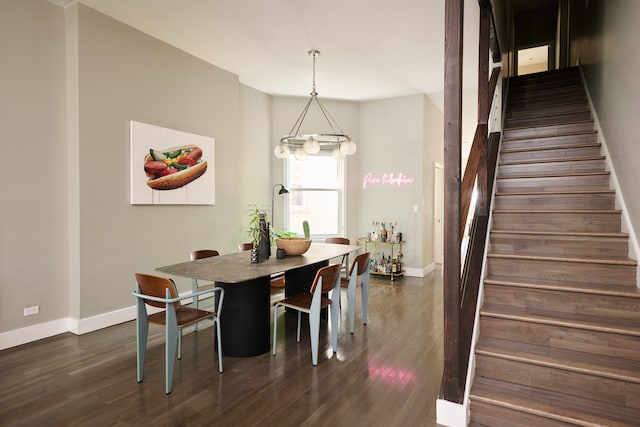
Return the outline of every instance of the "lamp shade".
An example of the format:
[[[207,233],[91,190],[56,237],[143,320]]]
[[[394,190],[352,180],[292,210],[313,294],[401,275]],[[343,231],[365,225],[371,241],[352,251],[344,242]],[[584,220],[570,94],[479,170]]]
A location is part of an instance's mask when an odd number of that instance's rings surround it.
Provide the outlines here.
[[[301,147],[299,149],[298,147],[294,153],[296,160],[301,161],[308,159],[309,156],[307,152]]]
[[[275,156],[280,159],[284,159],[288,157],[290,153],[290,150],[288,146],[284,144],[280,143],[275,146],[274,151]]]
[[[311,136],[304,142],[303,147],[304,151],[308,154],[315,154],[319,153],[321,148],[319,142],[312,136]]]
[[[350,140],[340,145],[340,151],[345,155],[352,155],[356,153],[357,147],[355,143]]]

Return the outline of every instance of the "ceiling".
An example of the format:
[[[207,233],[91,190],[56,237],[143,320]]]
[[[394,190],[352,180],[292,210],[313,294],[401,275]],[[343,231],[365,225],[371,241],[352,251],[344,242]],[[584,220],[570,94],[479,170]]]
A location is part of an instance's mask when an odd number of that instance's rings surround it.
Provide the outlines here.
[[[316,63],[316,87],[320,97],[357,101],[379,99],[421,93],[427,95],[442,109],[444,67],[444,0],[250,0],[77,0],[84,4],[178,48],[239,76],[241,83],[272,95],[309,96],[312,79],[312,59],[307,53],[311,48],[321,51]],[[465,20],[465,34],[477,35],[477,19]],[[464,57],[477,64],[477,49],[468,49]],[[475,86],[477,75],[468,76],[470,86]],[[74,0],[50,0],[59,4],[68,3]],[[466,6],[477,9],[477,2],[470,1]]]

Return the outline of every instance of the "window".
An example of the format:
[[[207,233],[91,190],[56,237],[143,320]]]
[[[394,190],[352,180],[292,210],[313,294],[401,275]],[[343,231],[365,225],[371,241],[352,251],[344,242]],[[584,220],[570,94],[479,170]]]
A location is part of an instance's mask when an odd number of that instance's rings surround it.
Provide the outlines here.
[[[309,221],[312,238],[325,238],[331,236],[344,236],[344,204],[343,200],[344,178],[344,161],[336,161],[329,155],[314,155],[303,161],[297,161],[292,155],[287,159],[286,178],[286,185],[290,192],[289,203],[286,214],[288,230],[303,234],[303,221]]]

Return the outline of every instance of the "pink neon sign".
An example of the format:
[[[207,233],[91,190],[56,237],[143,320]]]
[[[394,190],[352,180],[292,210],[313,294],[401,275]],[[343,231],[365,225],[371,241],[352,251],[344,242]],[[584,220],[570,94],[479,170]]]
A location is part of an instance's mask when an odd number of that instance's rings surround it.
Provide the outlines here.
[[[385,173],[380,176],[375,176],[370,172],[364,175],[363,186],[364,189],[371,185],[395,185],[399,186],[404,185],[409,185],[414,183],[415,179],[408,176],[403,173],[399,173],[396,177],[394,173]]]

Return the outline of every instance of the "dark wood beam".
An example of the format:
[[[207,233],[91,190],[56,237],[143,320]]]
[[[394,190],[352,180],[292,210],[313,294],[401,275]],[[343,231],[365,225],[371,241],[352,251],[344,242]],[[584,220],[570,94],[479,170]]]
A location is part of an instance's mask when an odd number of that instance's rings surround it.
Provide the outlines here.
[[[487,0],[488,6],[481,6],[479,20],[478,76],[478,125],[485,125],[485,131],[481,134],[480,149],[480,157],[477,174],[478,208],[481,215],[486,215],[488,211],[487,176],[487,126],[491,101],[489,93],[489,73],[490,51],[490,35],[491,5]]]
[[[446,211],[443,221],[444,227],[444,270],[443,274],[444,300],[444,368],[442,390],[443,398],[449,401],[461,403],[463,395],[460,343],[460,305],[461,301],[460,280],[461,261],[460,250],[460,186],[461,164],[462,106],[462,88],[464,0],[445,0],[445,59],[444,92],[444,204]]]

